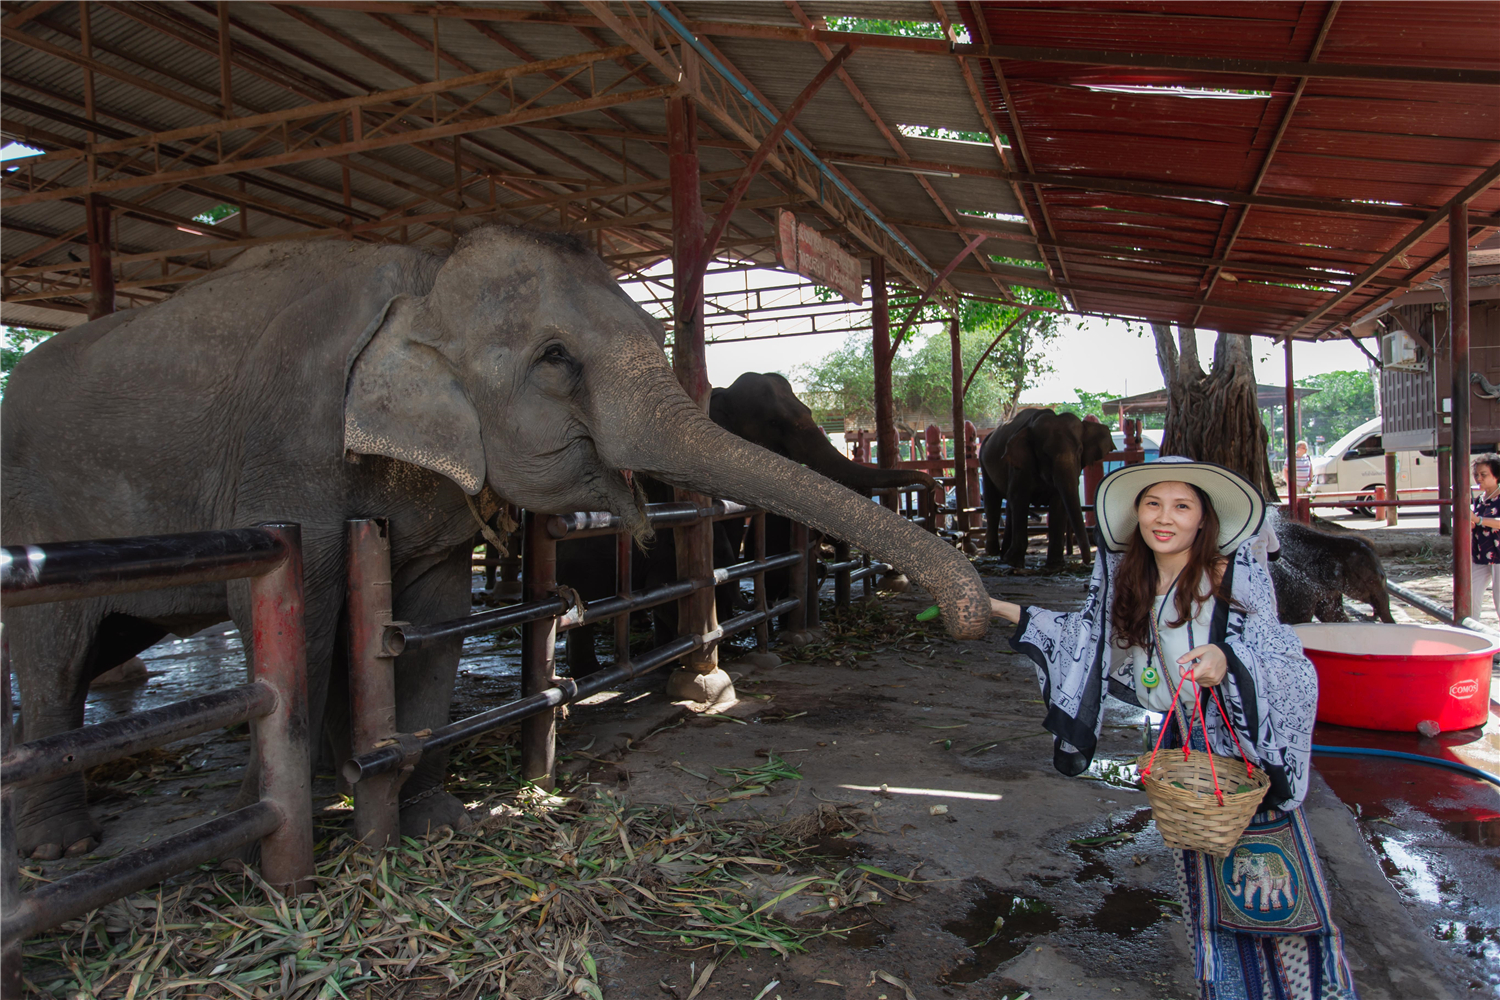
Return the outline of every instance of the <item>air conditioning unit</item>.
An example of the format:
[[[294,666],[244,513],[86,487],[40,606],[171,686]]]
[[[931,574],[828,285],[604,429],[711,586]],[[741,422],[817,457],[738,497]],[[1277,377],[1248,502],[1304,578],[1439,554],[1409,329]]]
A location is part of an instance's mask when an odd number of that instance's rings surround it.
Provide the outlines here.
[[[1420,354],[1420,346],[1417,341],[1403,330],[1396,329],[1381,336],[1381,358],[1384,368],[1389,369],[1411,371],[1427,371],[1427,362]]]

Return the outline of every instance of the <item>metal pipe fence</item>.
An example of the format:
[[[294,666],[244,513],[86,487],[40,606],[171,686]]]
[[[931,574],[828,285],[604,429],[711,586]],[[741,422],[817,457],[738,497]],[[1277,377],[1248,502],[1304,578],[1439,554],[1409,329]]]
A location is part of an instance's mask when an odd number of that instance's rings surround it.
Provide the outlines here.
[[[555,709],[713,646],[727,637],[754,629],[758,649],[769,645],[769,622],[785,616],[792,632],[817,627],[819,582],[807,527],[793,521],[790,552],[766,556],[765,512],[723,500],[703,505],[683,503],[647,505],[646,514],[653,527],[685,531],[702,522],[745,517],[750,523],[750,559],[728,567],[697,566],[692,576],[638,591],[631,586],[630,537],[619,518],[603,511],[550,515],[522,512],[524,602],[451,621],[426,624],[392,622],[389,601],[389,541],[382,523],[350,521],[350,638],[354,728],[353,756],[341,766],[342,775],[353,786],[357,836],[373,846],[395,841],[399,827],[398,785],[425,753],[440,750],[503,726],[521,722],[521,776],[548,787],[555,771]],[[487,634],[518,625],[523,629],[520,698],[424,734],[397,733],[387,691],[394,690],[394,658],[402,652],[442,640]],[[667,604],[703,590],[751,578],[754,608],[699,634],[683,627],[684,634],[641,655],[629,654],[629,614]],[[556,546],[561,540],[615,534],[617,562],[616,595],[583,605],[558,594]],[[577,680],[555,676],[554,655],[559,632],[605,621],[614,623],[616,659],[612,666]],[[873,578],[891,568],[836,541],[836,560],[824,568],[835,579],[835,604],[847,608],[854,584],[862,582],[865,594],[873,594]],[[765,574],[780,569],[790,571],[790,596],[770,604]]]
[[[252,627],[245,640],[253,670],[251,683],[92,726],[40,738],[12,747],[8,651],[0,671],[5,675],[3,755],[0,760],[0,860],[3,873],[0,931],[4,953],[4,996],[20,995],[20,947],[25,938],[259,840],[262,873],[267,883],[289,892],[302,892],[314,872],[307,730],[306,656],[300,528],[294,524],[266,524],[255,528],[10,547],[0,550],[0,598],[10,607],[250,577]],[[15,795],[26,788],[157,746],[242,721],[250,723],[260,776],[259,802],[24,893],[19,889],[19,865],[14,832]]]

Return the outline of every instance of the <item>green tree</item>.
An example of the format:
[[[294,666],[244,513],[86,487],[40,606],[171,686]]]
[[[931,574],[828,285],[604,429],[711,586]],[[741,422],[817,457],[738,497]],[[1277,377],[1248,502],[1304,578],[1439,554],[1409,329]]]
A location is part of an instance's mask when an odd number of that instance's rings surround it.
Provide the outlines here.
[[[1317,393],[1300,400],[1301,424],[1301,437],[1311,442],[1321,435],[1326,446],[1377,415],[1373,375],[1367,371],[1346,370],[1326,373],[1295,381],[1296,386],[1317,389]]]
[[[964,299],[959,308],[961,352],[965,378],[975,373],[965,398],[965,414],[977,423],[1003,421],[1016,409],[1019,396],[1053,371],[1045,352],[1069,321],[1058,313],[1033,311],[1017,322],[980,363],[987,348],[1021,311],[1021,307]],[[892,364],[892,387],[898,422],[918,411],[944,416],[952,411],[951,345],[944,308],[928,303]],[[869,336],[855,335],[821,360],[800,367],[795,374],[806,388],[807,401],[819,419],[843,414],[871,417],[874,411],[873,350]],[[1017,288],[1012,291],[1025,305],[1056,306],[1055,295],[1035,289]],[[898,326],[909,310],[914,296],[906,294],[892,296],[893,325]],[[927,327],[925,336],[915,329],[919,325]]]
[[[11,373],[21,358],[30,350],[53,335],[53,331],[14,327],[5,327],[4,339],[0,343],[0,395],[3,395]]]

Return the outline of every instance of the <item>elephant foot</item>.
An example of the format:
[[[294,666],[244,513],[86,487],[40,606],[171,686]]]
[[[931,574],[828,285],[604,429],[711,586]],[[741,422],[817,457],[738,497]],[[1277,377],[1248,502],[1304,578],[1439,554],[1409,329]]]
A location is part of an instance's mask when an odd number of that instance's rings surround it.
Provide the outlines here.
[[[911,585],[909,578],[904,574],[897,572],[892,572],[882,577],[878,584],[878,589],[891,593],[905,593],[910,589]]]
[[[403,800],[400,811],[400,832],[403,837],[425,838],[435,835],[445,827],[457,832],[469,829],[474,823],[461,802],[454,796],[440,790],[435,785],[433,790]]]
[[[667,695],[673,702],[686,702],[692,710],[700,712],[716,712],[725,710],[738,702],[731,676],[719,666],[712,671],[704,674],[688,668],[678,668],[669,676],[667,684]]]
[[[732,667],[739,666],[745,669],[769,669],[779,667],[783,662],[780,656],[772,652],[751,651],[738,656],[731,662],[723,665],[726,669]]]
[[[102,838],[102,826],[94,820],[86,806],[52,812],[33,821],[25,818],[17,825],[15,833],[18,850],[22,856],[47,861],[90,852]],[[80,847],[83,843],[91,846]]]

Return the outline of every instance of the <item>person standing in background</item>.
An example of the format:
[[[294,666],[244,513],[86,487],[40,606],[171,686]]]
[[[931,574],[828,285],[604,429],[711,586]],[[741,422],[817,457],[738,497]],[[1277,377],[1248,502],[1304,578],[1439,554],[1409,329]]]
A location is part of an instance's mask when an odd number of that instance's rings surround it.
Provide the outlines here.
[[[1312,480],[1312,465],[1310,456],[1308,452],[1308,444],[1305,440],[1297,441],[1295,455],[1297,486],[1298,495],[1305,495]]]
[[[1486,586],[1490,588],[1492,601],[1498,618],[1500,618],[1500,454],[1490,453],[1475,458],[1472,467],[1474,481],[1482,495],[1472,498],[1473,520],[1471,552],[1471,617],[1478,618]]]

